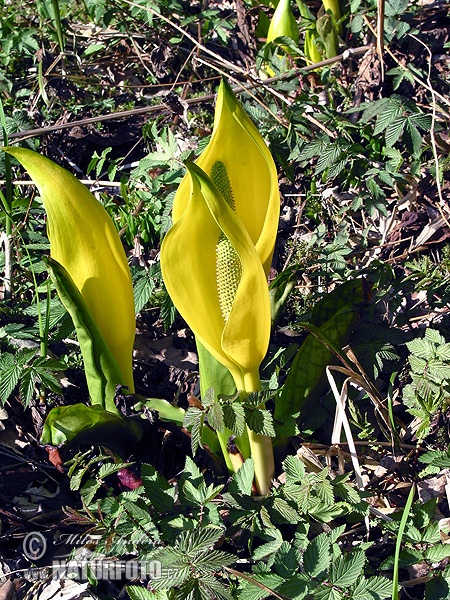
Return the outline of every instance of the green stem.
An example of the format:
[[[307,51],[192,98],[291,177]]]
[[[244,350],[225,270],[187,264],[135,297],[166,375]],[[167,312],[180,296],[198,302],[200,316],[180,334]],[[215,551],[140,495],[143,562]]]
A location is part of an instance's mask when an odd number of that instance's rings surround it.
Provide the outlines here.
[[[233,437],[233,432],[229,429],[225,428],[224,432],[216,432],[221,448],[226,465],[230,473],[235,473],[242,465],[245,460],[251,456],[251,450],[247,431],[246,430],[242,436],[237,436]],[[237,449],[237,453],[230,452],[229,445],[230,436]]]
[[[247,428],[251,454],[254,461],[255,475],[255,483],[257,490],[260,495],[268,495],[275,472],[272,438],[259,434]],[[258,371],[250,372],[244,374],[245,392],[242,398],[243,400],[250,392],[256,392],[261,390],[261,385]],[[263,404],[258,408],[264,408]]]
[[[43,325],[40,343],[40,353],[42,357],[46,357],[48,352],[49,326],[50,321],[51,303],[51,281],[49,277],[47,280],[47,291],[46,304],[45,321]],[[38,306],[38,310],[40,313],[40,306]]]
[[[60,48],[60,52],[63,53],[64,51],[64,38],[61,20],[59,5],[59,0],[52,0],[53,16],[54,25],[56,30],[58,40],[58,44]]]
[[[272,440],[270,437],[258,434],[248,428],[248,432],[251,451],[251,455],[254,461],[255,475],[255,483],[257,491],[261,495],[268,495],[270,490],[272,480],[275,472],[274,463],[274,458]]]
[[[399,586],[398,579],[399,581],[399,567],[401,547],[404,533],[415,493],[416,486],[413,484],[409,493],[406,504],[404,508],[397,536],[394,560],[392,590],[392,600],[398,600],[399,594],[398,588]]]
[[[12,242],[12,219],[11,215],[12,209],[12,180],[11,157],[5,154],[5,177],[6,195],[0,194],[1,199],[5,213],[5,235],[4,239],[5,255],[4,259],[5,263],[4,294],[5,299],[10,299],[12,294],[11,290],[12,254],[11,248]],[[6,125],[6,119],[2,102],[0,97],[0,123],[2,131],[3,143],[4,147],[8,145],[8,137]]]
[[[43,358],[47,356],[47,336],[45,331],[44,322],[42,317],[40,301],[39,288],[30,253],[26,244],[23,246],[29,262],[31,275],[32,275],[35,298],[37,310],[37,315],[39,332],[40,346],[40,354]],[[49,310],[49,307],[47,307],[46,314]]]

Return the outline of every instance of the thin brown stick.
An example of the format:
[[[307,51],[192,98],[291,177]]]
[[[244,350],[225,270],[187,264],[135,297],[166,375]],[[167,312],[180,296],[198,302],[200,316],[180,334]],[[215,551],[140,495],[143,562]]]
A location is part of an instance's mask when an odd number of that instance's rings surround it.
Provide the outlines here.
[[[432,88],[432,87],[422,80],[406,66],[400,62],[391,50],[387,47],[383,50],[390,55],[399,67],[408,72],[417,83],[429,91],[433,95],[441,100],[445,105],[450,106],[450,101]],[[370,22],[365,15],[363,17],[367,25],[374,35],[376,35],[375,31],[373,27]],[[441,107],[439,108],[446,117],[446,118],[450,118],[450,114]]]
[[[9,136],[9,140],[23,141],[27,139],[70,128],[130,117],[143,114],[147,114],[170,109],[170,107],[163,103],[161,105],[153,106],[140,107],[133,109],[115,112],[104,115],[77,120],[24,131],[11,133]],[[369,45],[360,47],[353,49],[349,49],[337,56],[311,65],[295,68],[284,74],[267,79],[263,82],[258,80],[247,83],[242,83],[237,87],[233,88],[234,93],[238,94],[245,93],[252,89],[262,87],[271,93],[269,84],[282,80],[286,80],[314,70],[321,67],[333,64],[350,59],[366,52],[373,46]],[[191,105],[200,104],[214,99],[214,94],[210,94],[194,98],[188,98],[184,101]]]

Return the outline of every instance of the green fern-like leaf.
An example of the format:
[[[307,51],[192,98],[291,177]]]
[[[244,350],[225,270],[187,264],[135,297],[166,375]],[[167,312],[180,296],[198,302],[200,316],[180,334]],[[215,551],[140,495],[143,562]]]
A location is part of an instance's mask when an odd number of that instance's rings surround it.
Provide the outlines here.
[[[351,597],[357,600],[383,600],[392,596],[392,581],[382,576],[375,576],[369,578],[361,577],[356,585],[352,590]]]
[[[144,464],[141,468],[141,478],[147,495],[155,509],[161,512],[172,511],[173,509],[176,496],[176,489],[150,465]]]
[[[271,437],[275,437],[276,434],[274,429],[273,420],[272,414],[268,410],[262,409],[252,409],[246,407],[245,411],[246,419],[247,426],[256,433],[267,436]]]
[[[131,600],[171,600],[171,596],[170,592],[165,590],[157,591],[151,591],[145,588],[134,585],[127,586],[126,590]]]
[[[314,578],[325,575],[329,568],[331,563],[330,550],[330,542],[328,537],[324,532],[310,542],[303,556],[303,567],[306,574],[310,577]]]
[[[252,488],[254,476],[254,462],[252,458],[248,458],[233,476],[229,484],[228,489],[229,493],[234,494],[238,494],[250,496],[252,492]]]
[[[240,436],[244,434],[246,428],[245,415],[245,410],[243,405],[239,402],[231,402],[233,403],[223,405],[223,414],[225,427],[231,430],[235,435]]]
[[[195,556],[202,552],[212,549],[215,544],[219,541],[223,534],[223,529],[219,527],[208,526],[195,531],[182,532],[178,542],[178,549],[184,554],[191,556]]]
[[[330,582],[335,585],[341,588],[346,589],[357,582],[357,581],[362,574],[366,559],[363,551],[356,551],[337,558],[332,564],[330,570]]]

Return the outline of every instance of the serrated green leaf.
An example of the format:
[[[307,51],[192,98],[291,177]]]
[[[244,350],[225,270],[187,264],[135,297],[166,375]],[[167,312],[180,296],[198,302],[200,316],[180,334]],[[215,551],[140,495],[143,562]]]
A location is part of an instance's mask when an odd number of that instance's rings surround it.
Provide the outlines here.
[[[274,573],[266,573],[264,574],[253,574],[244,580],[240,580],[239,587],[239,600],[262,600],[271,596],[271,590],[276,590],[283,583],[283,579]],[[257,585],[256,582],[263,584],[266,588]]]
[[[159,512],[167,512],[173,510],[174,503],[176,495],[176,491],[174,487],[169,484],[166,479],[159,474],[153,466],[145,464],[141,468],[141,478],[147,495],[155,509]]]
[[[273,567],[278,574],[286,578],[293,576],[299,570],[300,564],[300,559],[299,555],[289,542],[284,541],[281,545],[274,558]]]
[[[345,589],[349,587],[355,583],[361,575],[363,570],[366,559],[363,551],[356,551],[355,552],[349,553],[337,558],[331,565],[330,572],[330,581],[332,584]]]
[[[184,532],[181,533],[178,541],[178,548],[182,553],[192,557],[206,550],[211,549],[219,540],[223,535],[223,530],[221,527],[207,526],[200,529]]]
[[[17,352],[15,356],[9,354],[5,354],[1,357],[0,368],[0,400],[3,405],[8,400],[18,383],[24,367],[29,358],[37,353],[34,349],[32,352],[28,351]]]
[[[430,131],[432,124],[432,115],[423,113],[415,113],[417,114],[410,115],[409,119],[411,123],[412,123],[419,128],[426,132]]]
[[[415,508],[414,523],[419,529],[426,529],[426,531],[433,529],[438,535],[438,541],[439,539],[439,525],[434,519],[437,503],[437,498],[433,498]]]
[[[446,451],[439,451],[441,450],[430,451],[419,457],[419,461],[426,464],[431,464],[435,466],[441,468],[450,468],[450,448]]]
[[[184,477],[188,477],[192,482],[204,482],[204,478],[202,473],[191,457],[187,456],[185,461],[185,465],[183,473]]]
[[[313,540],[307,547],[303,556],[303,566],[306,574],[311,577],[317,577],[325,574],[328,570],[331,562],[330,551],[330,542],[326,534],[322,533]]]
[[[373,134],[376,136],[377,135],[388,129],[392,129],[394,123],[405,119],[401,119],[402,109],[398,102],[394,101],[389,101],[383,105],[382,110],[378,112]]]
[[[232,554],[218,550],[208,550],[195,558],[194,565],[195,569],[199,571],[202,574],[206,574],[221,571],[224,566],[228,566],[234,563],[236,559]]]
[[[441,535],[439,529],[439,524],[435,521],[428,526],[425,530],[422,535],[422,543],[427,544],[435,544],[439,542],[441,538]]]
[[[304,598],[312,598],[312,592],[317,586],[316,582],[312,580],[308,580],[304,575],[300,574],[292,577],[285,581],[282,585],[277,588],[277,592],[283,595],[283,597],[288,598],[291,600],[301,600]]]
[[[249,496],[251,495],[254,476],[254,462],[252,458],[248,458],[239,469],[233,476],[231,481],[229,485],[229,493],[236,493]]]
[[[348,504],[344,502],[337,502],[332,505],[325,504],[318,499],[310,498],[308,512],[315,517],[314,518],[322,522],[328,523],[338,517],[348,514],[350,508]]]
[[[344,532],[346,528],[346,526],[345,525],[341,525],[332,529],[329,533],[329,539],[331,544],[334,545],[340,537]]]
[[[362,577],[352,591],[352,597],[356,600],[383,600],[386,598],[390,598],[392,594],[392,581],[384,577],[378,576],[367,578]]]
[[[139,314],[148,302],[152,296],[155,290],[156,286],[154,278],[146,276],[147,274],[143,274],[143,276],[140,272],[140,277],[135,281],[133,282],[134,300],[135,310],[136,314]]]
[[[100,465],[98,472],[98,478],[103,479],[112,474],[116,473],[120,470],[124,468],[128,467],[133,463],[122,463],[120,464],[109,463]]]
[[[169,600],[169,596],[167,592],[163,590],[155,592],[149,590],[143,587],[133,585],[131,586],[127,586],[126,590],[131,600]]]
[[[422,537],[421,533],[416,527],[412,525],[408,525],[408,527],[405,533],[405,537],[412,542],[420,543],[422,541]]]
[[[422,145],[422,137],[417,127],[412,123],[409,118],[406,123],[405,129],[405,133],[407,137],[406,141],[408,146],[410,146],[410,150],[414,156],[418,156]],[[410,143],[408,145],[408,139]]]
[[[21,371],[20,379],[19,390],[20,397],[25,407],[29,407],[28,406],[32,399],[36,381],[32,367],[28,367]]]
[[[160,577],[152,579],[152,587],[156,590],[165,590],[180,586],[191,577],[191,571],[190,566],[186,565],[186,566],[171,565],[167,570],[163,569]]]
[[[360,123],[366,123],[379,114],[383,112],[391,100],[388,98],[383,98],[372,102],[368,102],[364,103],[360,106],[358,110],[362,110],[362,114],[360,118]]]
[[[324,145],[318,159],[316,166],[315,174],[318,175],[326,169],[332,165],[338,163],[341,156],[344,151],[341,140],[334,142],[329,142],[328,144]]]
[[[196,580],[199,585],[200,591],[204,593],[202,600],[213,600],[232,600],[234,596],[232,596],[225,586],[219,581],[210,575],[206,575]]]
[[[245,413],[244,407],[241,403],[237,402],[232,402],[234,403],[224,405],[223,408],[224,422],[226,427],[231,430],[234,434],[238,436],[242,436],[246,430]]]
[[[279,523],[286,523],[297,524],[301,519],[299,512],[295,509],[283,499],[279,497],[275,497],[272,501],[272,504],[270,508],[270,513],[274,522]]]
[[[195,456],[199,448],[203,448],[202,435],[203,427],[205,419],[205,412],[197,407],[189,407],[185,414],[183,422],[183,426],[189,430],[191,434],[191,444],[192,454]]]
[[[62,389],[60,383],[54,375],[52,370],[57,370],[50,364],[39,364],[39,359],[32,365],[31,369],[35,378],[40,381],[43,386],[57,394],[62,394]]]
[[[314,600],[343,600],[344,597],[341,591],[334,589],[336,588],[321,587],[316,590],[314,596]]]
[[[328,144],[328,140],[320,139],[314,139],[303,145],[298,158],[299,161],[309,160],[315,156],[319,156],[323,153],[323,148]]]
[[[269,537],[273,539],[257,547],[254,551],[252,556],[253,560],[257,561],[270,556],[274,554],[279,550],[283,543],[283,538],[281,532],[277,529],[271,529],[265,533],[265,537]]]
[[[189,480],[185,480],[182,486],[182,490],[183,494],[188,501],[194,505],[203,505],[205,498],[205,485],[196,486]]]
[[[95,495],[102,485],[102,482],[95,479],[88,479],[81,489],[81,496],[85,505],[89,506],[91,502]]]
[[[385,132],[385,139],[387,146],[392,147],[400,138],[405,128],[407,122],[405,118],[402,116],[389,123],[388,127]]]
[[[304,478],[306,473],[304,463],[296,457],[292,456],[288,456],[283,462],[282,466],[286,474],[286,480],[289,482],[296,483],[300,481]]]
[[[219,402],[215,402],[209,407],[208,414],[208,422],[211,427],[216,431],[222,432],[225,428],[224,419],[223,409]]]
[[[333,488],[329,480],[324,480],[323,482],[319,483],[315,487],[315,491],[318,497],[325,503],[331,505],[334,501],[334,497]]]
[[[439,562],[446,558],[450,557],[450,547],[448,544],[436,543],[436,544],[428,548],[425,553],[425,559],[431,562]]]
[[[256,409],[252,410],[245,407],[245,419],[248,427],[253,431],[258,434],[271,437],[275,437],[275,432],[273,424],[273,419],[272,415],[268,410],[262,409]]]
[[[204,411],[197,407],[189,407],[185,412],[182,425],[186,428],[189,428],[198,421],[201,421],[204,417]]]

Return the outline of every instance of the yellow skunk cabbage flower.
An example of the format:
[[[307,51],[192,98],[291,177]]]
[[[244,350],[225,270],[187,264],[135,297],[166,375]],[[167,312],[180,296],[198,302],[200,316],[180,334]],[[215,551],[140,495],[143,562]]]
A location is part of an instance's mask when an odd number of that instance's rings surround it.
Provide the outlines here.
[[[270,303],[266,276],[250,235],[233,209],[230,196],[225,197],[197,165],[189,164],[190,190],[187,206],[164,238],[161,250],[161,264],[163,277],[169,293],[178,310],[201,342],[217,360],[229,369],[235,381],[237,388],[248,392],[260,390],[259,366],[267,351],[271,324]],[[221,176],[223,189],[227,186],[226,173],[222,170]]]
[[[231,194],[233,201],[233,209],[247,231],[258,254],[267,276],[270,268],[278,228],[280,205],[280,201],[276,168],[271,154],[258,130],[237,99],[226,81],[222,80],[219,89],[215,112],[214,125],[211,140],[195,163],[205,172],[223,195]],[[180,184],[174,200],[172,216],[174,224],[178,221],[188,206],[191,192],[190,176],[186,176]]]
[[[296,21],[290,7],[290,0],[280,0],[271,20],[267,36],[267,43],[271,42],[281,36],[290,38],[297,43],[299,42],[299,29]]]
[[[38,188],[47,214],[47,231],[51,249],[51,257],[65,269],[73,281],[120,371],[123,381],[115,381],[127,386],[134,392],[132,369],[132,354],[135,332],[135,316],[132,283],[126,256],[120,239],[111,219],[99,202],[73,175],[50,160],[30,150],[22,148],[5,148],[6,152],[12,155],[23,165]],[[92,402],[99,403],[99,398],[92,398]]]
[[[161,265],[164,281],[175,305],[200,342],[212,356],[229,370],[238,389],[245,395],[261,389],[259,368],[268,348],[271,324],[270,302],[267,281],[277,233],[280,207],[277,174],[273,159],[263,139],[226,82],[222,80],[219,91],[211,140],[195,164],[188,165],[188,173],[178,188],[173,205],[173,226],[167,234],[161,248]],[[261,494],[268,494],[274,470],[272,443],[270,438],[248,430],[250,449],[255,465],[255,484]]]

